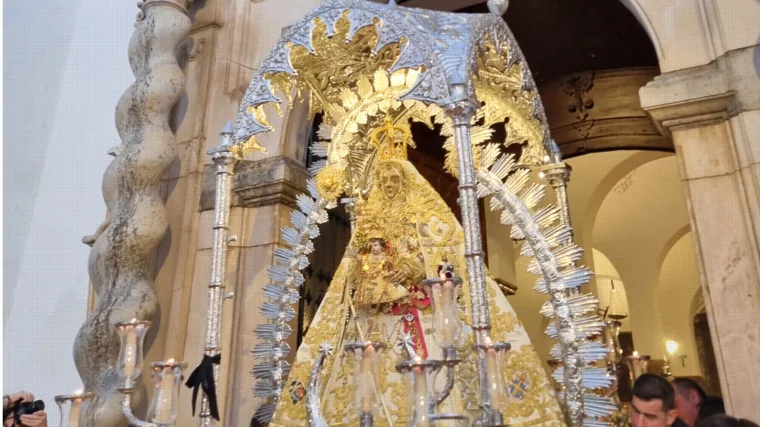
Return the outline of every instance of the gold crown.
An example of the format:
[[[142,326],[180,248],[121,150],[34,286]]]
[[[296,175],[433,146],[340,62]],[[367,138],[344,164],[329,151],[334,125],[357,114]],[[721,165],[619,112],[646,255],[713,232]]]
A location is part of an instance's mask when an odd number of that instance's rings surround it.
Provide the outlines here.
[[[409,129],[405,127],[394,125],[390,116],[386,116],[384,125],[378,127],[373,130],[371,134],[371,141],[377,150],[381,161],[393,159],[407,159],[407,147],[411,137],[411,133]],[[400,135],[402,138],[401,142],[397,142]],[[380,138],[381,136],[385,136],[381,142]]]

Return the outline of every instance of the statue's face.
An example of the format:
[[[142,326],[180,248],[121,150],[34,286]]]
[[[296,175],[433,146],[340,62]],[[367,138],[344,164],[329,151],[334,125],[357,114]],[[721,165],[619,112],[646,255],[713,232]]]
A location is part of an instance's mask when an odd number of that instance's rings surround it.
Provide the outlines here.
[[[372,239],[370,242],[370,250],[371,254],[375,255],[379,255],[383,253],[384,252],[384,248],[381,240],[377,239]]]
[[[392,199],[396,197],[399,193],[401,188],[402,182],[402,178],[401,174],[397,169],[393,168],[389,168],[380,173],[380,185],[381,189],[388,199]]]

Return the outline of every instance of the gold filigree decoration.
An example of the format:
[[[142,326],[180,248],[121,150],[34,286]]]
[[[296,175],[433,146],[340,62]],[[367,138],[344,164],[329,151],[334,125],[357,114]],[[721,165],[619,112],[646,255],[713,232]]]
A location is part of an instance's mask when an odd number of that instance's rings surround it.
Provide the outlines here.
[[[407,159],[407,147],[411,139],[411,132],[409,128],[400,126],[394,124],[392,118],[386,114],[383,126],[375,128],[371,134],[371,142],[379,154],[380,160],[403,159]]]
[[[335,200],[343,193],[347,183],[344,173],[335,165],[329,165],[317,172],[316,181],[317,190],[321,196],[327,200]]]
[[[347,109],[343,104],[343,97],[346,90],[355,89],[359,80],[368,78],[378,71],[384,72],[389,69],[398,57],[400,50],[399,43],[390,43],[374,56],[368,54],[377,45],[377,30],[374,25],[360,29],[347,44],[346,40],[349,30],[349,23],[345,12],[335,25],[335,35],[328,37],[325,24],[319,19],[314,20],[315,27],[312,33],[313,53],[301,46],[291,46],[291,62],[298,75],[298,94],[309,92],[310,96],[310,116],[318,112],[324,112],[324,122],[335,125],[344,117]]]
[[[341,117],[336,123],[325,122],[321,134],[329,134],[331,139],[330,162],[346,168],[350,186],[357,182],[359,189],[368,187],[372,182],[360,178],[370,176],[367,172],[378,161],[377,150],[369,143],[373,130],[389,119],[397,126],[405,127],[410,121],[423,123],[432,129],[437,124],[441,124],[441,134],[445,137],[444,148],[447,152],[444,166],[449,173],[457,177],[457,162],[454,140],[454,126],[441,107],[433,104],[428,106],[415,101],[399,101],[398,97],[411,88],[418,78],[418,70],[400,70],[389,76],[382,70],[376,70],[370,74],[367,70],[355,83],[336,91],[334,104],[328,110],[334,112],[340,110],[334,117]],[[519,61],[507,67],[507,54],[498,52],[491,41],[487,39],[484,49],[478,53],[479,69],[474,82],[478,98],[483,104],[472,120],[471,138],[475,167],[487,167],[483,160],[486,144],[492,141],[494,127],[505,126],[506,138],[502,143],[504,147],[516,144],[523,146],[523,153],[520,160],[521,164],[541,164],[546,153],[542,144],[544,134],[541,122],[533,116],[534,101],[538,95],[535,91],[523,90],[523,63]]]
[[[477,70],[474,81],[476,94],[479,100],[484,103],[484,126],[489,127],[495,124],[504,123],[507,118],[505,146],[516,144],[524,146],[519,163],[527,165],[542,165],[544,157],[547,153],[543,143],[545,135],[541,121],[533,115],[538,95],[536,91],[523,89],[523,80],[526,74],[523,61],[517,61],[508,66],[508,55],[513,54],[503,49],[500,53],[491,39],[487,35],[483,47],[477,55]]]

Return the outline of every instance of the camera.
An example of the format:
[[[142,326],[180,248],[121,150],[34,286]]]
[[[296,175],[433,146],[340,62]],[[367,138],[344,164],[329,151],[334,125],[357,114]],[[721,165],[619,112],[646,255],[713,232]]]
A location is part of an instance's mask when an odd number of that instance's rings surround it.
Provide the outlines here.
[[[42,411],[46,408],[43,400],[39,400],[31,402],[22,402],[17,405],[14,409],[14,416],[16,424],[20,424],[20,417],[23,415],[27,415]]]

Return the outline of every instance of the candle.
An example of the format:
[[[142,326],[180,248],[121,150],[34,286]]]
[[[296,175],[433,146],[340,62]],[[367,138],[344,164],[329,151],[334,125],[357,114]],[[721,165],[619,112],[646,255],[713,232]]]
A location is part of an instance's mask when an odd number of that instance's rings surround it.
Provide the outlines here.
[[[604,341],[607,346],[609,350],[607,354],[606,360],[610,363],[615,363],[617,359],[616,348],[615,350],[614,340],[612,336],[612,332],[608,324],[603,330]]]
[[[166,423],[171,422],[172,414],[174,386],[175,379],[174,368],[174,359],[169,359],[159,375],[163,377],[159,387],[158,393],[160,395],[156,412],[156,415],[153,421]]]
[[[125,326],[126,337],[125,344],[124,376],[126,378],[132,378],[136,364],[136,359],[137,336],[135,324]],[[132,319],[131,323],[136,322],[136,319]]]
[[[455,321],[456,310],[453,309],[454,303],[454,286],[452,282],[447,280],[444,284],[441,294],[441,299],[442,305],[441,309],[442,313],[442,327],[443,343],[445,347],[454,346],[455,334],[455,330],[456,326]]]
[[[364,413],[371,413],[374,407],[374,377],[372,373],[375,351],[374,347],[370,343],[363,352],[360,364],[361,380],[361,411]]]
[[[488,385],[490,398],[492,407],[498,408],[500,405],[501,390],[499,388],[498,374],[499,376],[500,374],[498,367],[496,350],[492,346],[491,339],[487,337],[485,340],[486,346],[486,370],[489,381]]]
[[[83,390],[81,389],[74,392],[73,397],[71,401],[71,406],[68,425],[70,427],[78,427],[79,423],[80,410],[81,404],[83,400],[81,396],[82,396]]]
[[[417,422],[416,427],[428,427],[429,425],[428,413],[429,403],[427,374],[424,368],[420,366],[414,366],[413,369],[414,395],[414,408]],[[418,356],[414,360],[416,365],[422,363],[422,359]]]

